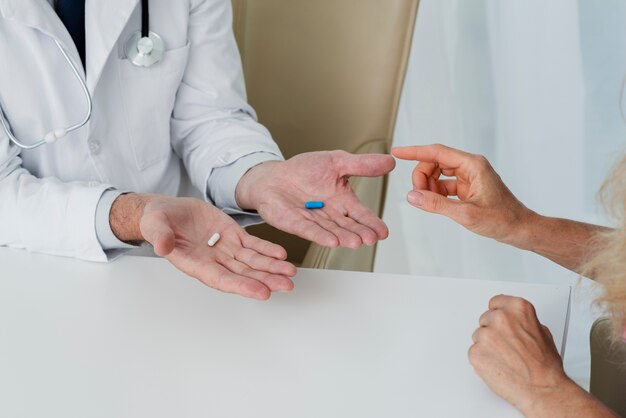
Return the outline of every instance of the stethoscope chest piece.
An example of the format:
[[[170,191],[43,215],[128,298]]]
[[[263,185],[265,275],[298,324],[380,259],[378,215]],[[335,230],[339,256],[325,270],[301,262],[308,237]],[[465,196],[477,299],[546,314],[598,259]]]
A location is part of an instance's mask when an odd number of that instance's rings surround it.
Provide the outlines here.
[[[143,37],[141,32],[139,31],[132,35],[125,44],[125,54],[128,60],[133,64],[139,67],[150,67],[161,61],[164,55],[165,47],[164,42],[160,36],[153,32],[149,32],[149,37]]]

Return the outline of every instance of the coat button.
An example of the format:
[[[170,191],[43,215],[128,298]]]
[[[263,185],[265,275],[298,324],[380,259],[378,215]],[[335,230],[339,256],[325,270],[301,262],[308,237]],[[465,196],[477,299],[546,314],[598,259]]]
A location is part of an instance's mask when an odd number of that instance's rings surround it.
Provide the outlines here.
[[[100,141],[92,139],[88,140],[88,145],[90,154],[94,155],[98,155],[101,151],[101,145]]]

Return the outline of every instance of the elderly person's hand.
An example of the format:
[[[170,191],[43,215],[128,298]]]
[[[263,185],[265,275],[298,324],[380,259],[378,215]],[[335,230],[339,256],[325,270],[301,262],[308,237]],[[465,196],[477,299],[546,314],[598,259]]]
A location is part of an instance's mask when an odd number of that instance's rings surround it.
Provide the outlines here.
[[[469,350],[468,356],[473,367],[490,389],[517,408],[527,417],[611,417],[615,416],[567,377],[564,371],[562,362],[549,330],[539,322],[534,307],[524,299],[501,295],[491,299],[488,310],[479,319],[479,327],[472,336],[474,343]]]
[[[606,232],[605,228],[573,221],[542,216],[525,207],[509,190],[485,157],[468,153],[441,145],[394,148],[393,155],[400,159],[420,161],[413,173],[413,188],[407,196],[410,204],[425,211],[447,216],[473,232],[519,248],[537,253],[573,271],[579,271],[584,261],[587,245],[597,233]]]
[[[395,157],[402,159],[420,161],[413,172],[413,189],[408,195],[409,204],[426,211],[447,216],[473,232],[505,243],[514,244],[517,230],[534,214],[520,202],[516,198],[506,186],[485,157],[468,153],[441,145],[431,145],[394,148],[392,152]],[[459,197],[452,200],[448,197]]]

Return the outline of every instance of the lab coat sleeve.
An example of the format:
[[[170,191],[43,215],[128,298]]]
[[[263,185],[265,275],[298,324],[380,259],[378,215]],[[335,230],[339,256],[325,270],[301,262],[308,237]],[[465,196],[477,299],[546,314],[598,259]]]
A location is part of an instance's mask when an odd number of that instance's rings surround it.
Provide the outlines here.
[[[18,148],[10,143],[8,137],[0,130],[0,246],[26,249],[33,252],[78,258],[91,261],[106,262],[108,259],[97,238],[95,226],[96,207],[102,195],[111,186],[79,182],[64,183],[55,178],[38,179],[21,166]]]
[[[193,184],[198,189],[204,191],[206,201],[213,201],[207,189],[211,188],[218,194],[226,194],[225,188],[233,188],[230,180],[219,181],[209,179],[212,173],[219,175],[221,168],[230,166],[243,157],[256,153],[272,154],[272,159],[283,159],[280,150],[267,130],[257,122],[254,110],[247,104],[241,62],[232,30],[232,10],[230,0],[192,0],[189,19],[188,37],[190,50],[188,63],[176,99],[171,124],[173,148],[183,161]],[[235,187],[240,177],[234,182]],[[216,204],[221,204],[218,198]]]
[[[127,252],[138,247],[125,243],[118,239],[113,232],[110,223],[110,213],[114,202],[123,192],[113,189],[109,189],[103,193],[96,207],[95,224],[97,237],[101,246],[105,251],[109,260],[113,260],[123,255]]]
[[[258,152],[242,157],[229,166],[217,168],[210,174],[207,186],[207,194],[214,205],[222,208],[225,213],[229,215],[243,227],[252,225],[262,223],[261,217],[255,212],[251,212],[242,210],[237,203],[235,193],[239,180],[252,168],[265,162],[281,160],[279,156],[265,152]]]

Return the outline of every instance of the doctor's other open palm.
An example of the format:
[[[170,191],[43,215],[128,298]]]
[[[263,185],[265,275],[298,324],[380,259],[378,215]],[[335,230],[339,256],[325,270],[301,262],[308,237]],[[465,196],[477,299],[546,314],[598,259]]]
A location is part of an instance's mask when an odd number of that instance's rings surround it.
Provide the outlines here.
[[[152,244],[157,255],[164,257],[180,270],[209,286],[222,291],[260,300],[268,299],[273,291],[291,291],[294,285],[290,278],[296,274],[296,267],[285,261],[287,254],[282,247],[249,235],[230,217],[212,205],[196,199],[143,194],[130,194],[120,196],[113,206],[110,218],[112,230],[118,238],[126,242],[144,240]],[[212,248],[207,243],[215,233],[219,233],[221,238]]]
[[[237,189],[237,200],[241,208],[257,210],[267,223],[279,229],[327,247],[337,247],[358,248],[364,245],[372,245],[388,236],[389,232],[386,225],[368,208],[358,200],[348,181],[351,176],[372,177],[383,176],[395,168],[395,161],[391,156],[378,154],[356,155],[341,151],[326,151],[300,154],[284,162],[267,162],[251,169],[241,181]],[[324,201],[324,209],[307,210],[304,205],[308,201]]]

